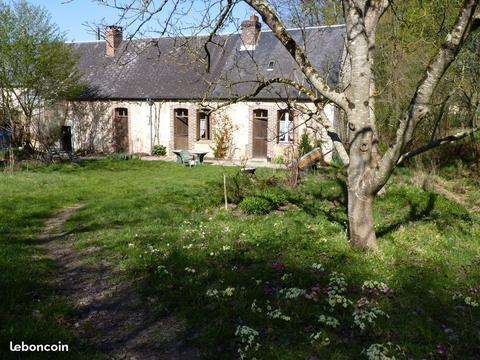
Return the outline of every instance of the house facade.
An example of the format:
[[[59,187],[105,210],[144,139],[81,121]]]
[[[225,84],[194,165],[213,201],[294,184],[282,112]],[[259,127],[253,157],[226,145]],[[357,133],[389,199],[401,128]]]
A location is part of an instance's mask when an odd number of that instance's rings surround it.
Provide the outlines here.
[[[294,145],[305,131],[320,143],[326,154],[331,154],[331,141],[309,117],[307,110],[315,109],[310,100],[288,85],[276,84],[258,91],[259,85],[271,78],[288,78],[308,86],[303,76],[285,49],[270,31],[261,31],[261,24],[255,15],[243,22],[241,33],[216,36],[205,48],[207,37],[164,38],[127,41],[123,39],[122,29],[112,26],[107,29],[104,41],[74,43],[74,50],[79,56],[79,69],[87,86],[85,93],[78,99],[69,104],[66,125],[70,127],[75,150],[151,154],[155,145],[164,145],[171,156],[174,150],[184,149],[209,152],[207,156],[212,156],[212,144],[214,132],[222,123],[221,119],[227,117],[234,125],[232,157],[238,159],[273,159],[284,154],[285,150]],[[343,49],[344,26],[333,26],[288,30],[304,49],[315,66],[333,86],[338,80]],[[338,112],[332,105],[327,105],[324,112],[335,123]]]

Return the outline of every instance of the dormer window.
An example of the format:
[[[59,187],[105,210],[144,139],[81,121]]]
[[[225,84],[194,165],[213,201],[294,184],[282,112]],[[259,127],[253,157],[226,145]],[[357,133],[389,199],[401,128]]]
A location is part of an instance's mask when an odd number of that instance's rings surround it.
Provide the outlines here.
[[[275,63],[275,61],[270,61],[267,68],[267,71],[273,71]]]

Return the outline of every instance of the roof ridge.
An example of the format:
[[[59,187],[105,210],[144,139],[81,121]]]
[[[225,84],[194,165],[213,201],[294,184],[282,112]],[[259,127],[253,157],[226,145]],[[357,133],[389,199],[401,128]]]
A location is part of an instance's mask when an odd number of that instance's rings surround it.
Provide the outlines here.
[[[209,34],[198,34],[196,35],[189,35],[181,36],[183,35],[173,36],[168,36],[170,35],[155,37],[145,37],[133,39],[123,39],[129,41],[144,41],[162,39],[188,38],[195,37],[206,37],[211,35]],[[317,29],[336,28],[345,27],[345,24],[336,24],[332,25],[310,26],[304,27],[288,28],[284,30],[288,31],[309,30]],[[90,43],[103,42],[106,40],[90,40],[70,41],[65,42],[67,43],[73,44],[80,43]],[[217,33],[217,36],[239,35],[240,34],[239,30],[234,32]],[[272,32],[271,28],[266,30],[261,30],[262,33]]]

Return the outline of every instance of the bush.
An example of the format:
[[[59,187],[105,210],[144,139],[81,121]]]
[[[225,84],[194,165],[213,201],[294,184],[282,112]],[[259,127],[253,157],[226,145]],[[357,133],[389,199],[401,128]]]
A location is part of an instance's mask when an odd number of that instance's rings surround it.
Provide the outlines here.
[[[281,206],[286,204],[287,202],[287,197],[284,192],[280,189],[272,188],[270,188],[258,193],[258,197],[260,197],[265,199],[270,202],[273,208],[277,209]]]
[[[227,191],[228,201],[231,203],[237,204],[241,202],[243,198],[253,193],[252,189],[254,185],[252,178],[248,175],[242,172],[238,172],[232,176],[228,177],[227,182]],[[223,188],[223,183],[221,185]]]
[[[269,200],[255,196],[249,196],[244,198],[239,205],[240,208],[244,213],[252,215],[261,215],[269,213],[273,209],[273,205]]]
[[[313,146],[311,144],[310,138],[308,133],[306,130],[302,133],[298,147],[298,151],[300,156],[302,156],[313,150]]]
[[[275,173],[271,174],[262,174],[256,177],[257,183],[257,187],[261,189],[264,189],[272,187],[281,186],[285,184],[285,175],[281,173]]]
[[[167,148],[163,145],[156,145],[153,147],[153,151],[152,154],[158,156],[165,156],[167,152],[166,149]]]

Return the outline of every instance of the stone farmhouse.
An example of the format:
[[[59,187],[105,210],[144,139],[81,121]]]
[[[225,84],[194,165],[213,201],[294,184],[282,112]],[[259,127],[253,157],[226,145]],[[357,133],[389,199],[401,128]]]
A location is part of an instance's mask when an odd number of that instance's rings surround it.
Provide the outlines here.
[[[85,149],[99,151],[151,154],[154,145],[164,145],[171,156],[173,150],[185,149],[210,152],[207,156],[212,156],[211,148],[213,132],[221,116],[228,116],[236,126],[233,138],[234,148],[233,157],[270,160],[283,154],[284,150],[298,139],[303,131],[316,132],[316,125],[306,117],[305,112],[298,111],[297,106],[314,107],[310,100],[288,85],[275,84],[256,93],[259,82],[278,77],[292,79],[308,87],[307,82],[290,56],[271,31],[261,31],[261,24],[255,15],[241,24],[241,32],[215,36],[205,50],[206,36],[184,37],[162,37],[155,39],[124,40],[120,27],[111,26],[106,29],[105,40],[73,43],[74,50],[79,56],[78,65],[87,86],[85,93],[78,99],[69,103],[64,133],[71,133],[74,150]],[[287,30],[304,49],[315,67],[334,85],[340,80],[345,30],[343,25]],[[326,105],[325,112],[332,122],[336,122],[340,112],[332,105]],[[318,132],[315,136],[320,136],[326,153],[331,152],[331,143],[324,133]],[[243,96],[243,101],[232,101]]]

